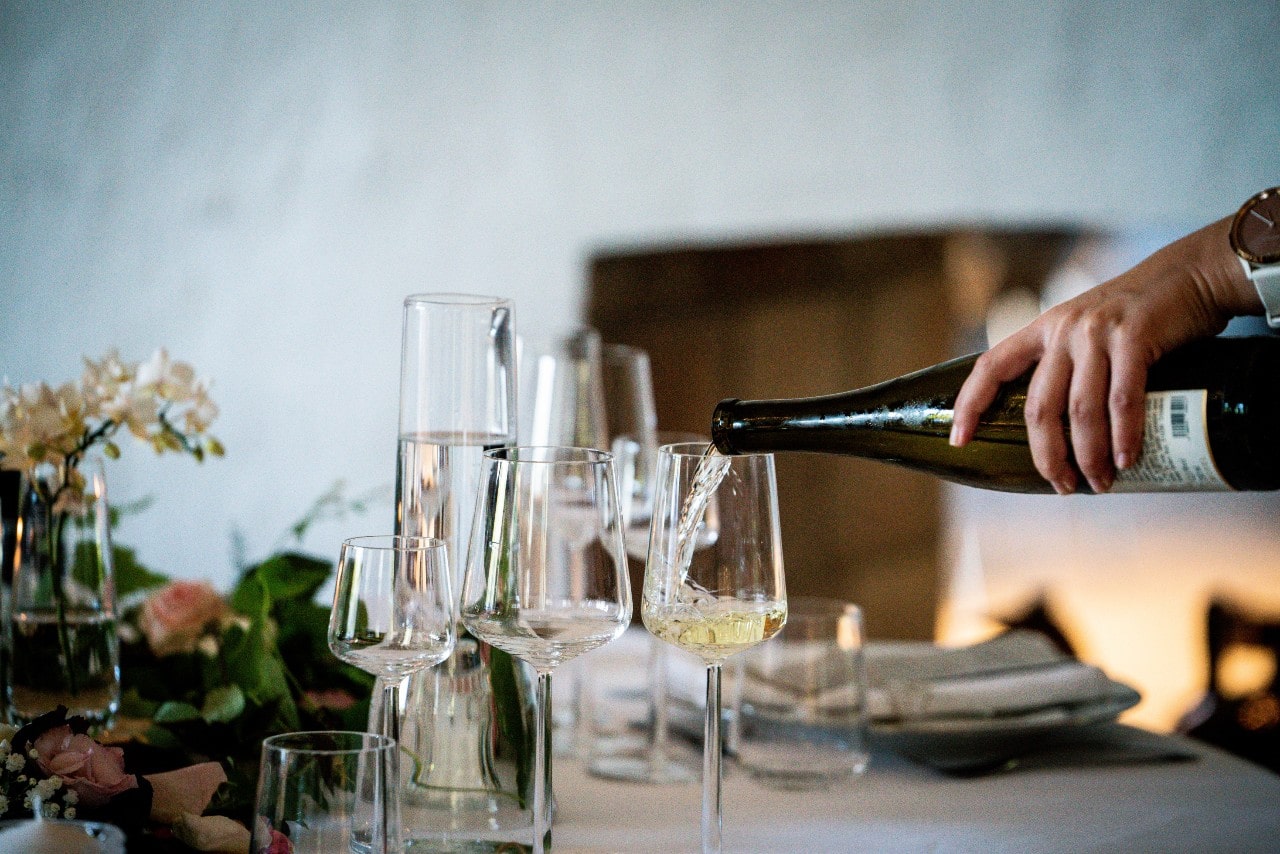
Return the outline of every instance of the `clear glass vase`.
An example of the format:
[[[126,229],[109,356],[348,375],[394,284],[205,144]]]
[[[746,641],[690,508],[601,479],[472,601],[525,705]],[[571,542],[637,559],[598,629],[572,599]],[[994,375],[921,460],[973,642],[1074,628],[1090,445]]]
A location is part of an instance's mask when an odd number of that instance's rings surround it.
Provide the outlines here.
[[[12,587],[6,624],[11,654],[5,688],[11,723],[26,723],[62,704],[70,715],[81,715],[98,727],[110,726],[119,707],[119,654],[108,504],[101,464],[95,460],[81,463],[85,480],[82,499],[79,485],[67,490],[57,472],[49,468],[23,478],[17,522]]]

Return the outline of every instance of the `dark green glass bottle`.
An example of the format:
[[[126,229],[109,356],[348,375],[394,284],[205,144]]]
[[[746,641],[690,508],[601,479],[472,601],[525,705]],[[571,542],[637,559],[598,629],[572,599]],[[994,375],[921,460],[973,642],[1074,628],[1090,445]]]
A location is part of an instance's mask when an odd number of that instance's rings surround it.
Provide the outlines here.
[[[972,441],[961,449],[949,445],[954,399],[978,356],[972,354],[862,389],[820,397],[780,400],[726,400],[717,405],[712,420],[712,441],[722,454],[797,451],[850,455],[886,461],[970,486],[1011,492],[1052,493],[1053,489],[1033,467],[1023,413],[1030,374],[1006,384],[981,419]],[[1148,373],[1147,418],[1143,454],[1137,465],[1117,476],[1114,492],[1269,490],[1280,488],[1280,338],[1211,338],[1189,344],[1163,357]]]

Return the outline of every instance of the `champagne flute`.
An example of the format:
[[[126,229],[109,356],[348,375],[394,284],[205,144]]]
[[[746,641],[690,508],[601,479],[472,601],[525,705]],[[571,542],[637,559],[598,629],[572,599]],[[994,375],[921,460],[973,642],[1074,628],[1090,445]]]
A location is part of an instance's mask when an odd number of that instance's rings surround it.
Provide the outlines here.
[[[642,599],[642,621],[656,637],[698,655],[708,668],[704,738],[702,819],[702,852],[721,851],[721,664],[729,657],[769,639],[785,625],[787,610],[773,456],[766,454],[723,457],[703,444],[676,444],[661,447],[656,478],[656,494]],[[713,497],[718,511],[719,535],[714,543],[699,553],[695,552],[697,525]]]
[[[529,663],[538,674],[534,791],[534,851],[540,853],[550,846],[549,813],[551,772],[547,757],[547,723],[550,710],[550,675],[557,665],[618,638],[631,620],[632,607],[612,455],[596,449],[545,447],[518,447],[487,451],[462,596],[462,621],[475,636]],[[585,546],[581,543],[583,527],[589,532]]]
[[[518,427],[516,444],[538,446],[570,446],[608,450],[608,438],[605,385],[605,347],[598,332],[586,326],[562,336],[547,338],[520,338],[518,345]],[[579,661],[560,668],[556,675],[557,698],[556,717],[552,722],[553,748],[555,755],[570,756],[589,747],[590,695],[584,688],[584,675]],[[588,507],[588,524],[577,526],[576,544],[582,548],[591,532]]]
[[[383,690],[381,734],[393,739],[399,739],[399,686],[405,677],[438,664],[450,656],[457,641],[446,543],[441,539],[393,536],[371,536],[347,539],[342,543],[328,631],[329,648],[338,658],[376,677]]]

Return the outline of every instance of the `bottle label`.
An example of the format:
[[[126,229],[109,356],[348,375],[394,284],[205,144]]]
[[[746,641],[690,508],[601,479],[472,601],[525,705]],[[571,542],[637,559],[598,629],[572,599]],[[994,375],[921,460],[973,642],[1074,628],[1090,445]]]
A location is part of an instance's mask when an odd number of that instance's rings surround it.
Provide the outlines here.
[[[1152,392],[1146,394],[1146,416],[1143,449],[1139,461],[1129,469],[1118,473],[1112,491],[1118,492],[1197,491],[1228,491],[1232,489],[1218,471],[1210,450],[1206,414],[1208,392],[1202,389]]]

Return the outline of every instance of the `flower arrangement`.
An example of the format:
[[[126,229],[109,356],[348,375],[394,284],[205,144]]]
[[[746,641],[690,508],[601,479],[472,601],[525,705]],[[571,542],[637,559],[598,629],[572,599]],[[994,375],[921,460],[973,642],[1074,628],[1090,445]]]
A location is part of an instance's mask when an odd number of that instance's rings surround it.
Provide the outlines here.
[[[47,818],[86,818],[129,791],[133,805],[116,804],[113,816],[118,822],[129,823],[126,812],[138,812],[138,806],[150,809],[151,791],[143,788],[135,774],[125,774],[123,754],[119,748],[105,746],[87,735],[88,721],[79,717],[66,718],[66,707],[60,707],[22,728],[6,725],[0,726],[0,816],[11,817],[29,815],[37,809]]]
[[[223,597],[208,582],[174,581],[149,573],[149,584],[159,583],[136,607],[128,609],[121,629],[122,717],[144,722],[137,733],[147,744],[173,752],[189,762],[214,757],[226,762],[234,784],[217,805],[231,814],[250,806],[261,740],[269,735],[303,729],[366,729],[372,677],[335,659],[327,646],[328,607],[313,600],[333,572],[332,564],[288,550],[244,569],[230,595]]]
[[[67,717],[66,708],[61,706],[21,728],[0,724],[0,818],[26,817],[38,811],[43,817],[107,821],[133,834],[150,821],[174,822],[199,818],[219,786],[227,779],[218,763],[203,763],[149,775],[127,772],[122,748],[105,745],[88,735],[89,722],[79,716]],[[205,825],[205,835],[226,829]]]
[[[114,439],[122,428],[153,447],[156,453],[172,452],[189,453],[198,460],[225,453],[221,444],[206,431],[219,412],[209,396],[207,384],[197,379],[191,365],[172,360],[162,347],[145,363],[124,362],[114,350],[96,362],[85,357],[81,379],[54,387],[42,382],[15,388],[5,383],[0,398],[0,468],[25,472],[45,493],[42,497],[53,514],[83,510],[86,482],[79,468],[87,453],[99,445],[105,457],[119,458],[121,451]]]
[[[100,742],[90,737],[89,723],[59,710],[19,730],[0,727],[0,818],[29,818],[38,807],[45,816],[108,821],[126,829],[132,844],[144,836],[143,849],[155,851],[243,851],[248,849],[261,742],[266,736],[303,729],[366,730],[373,677],[339,661],[327,648],[328,607],[313,600],[334,571],[331,564],[294,550],[287,542],[262,561],[242,566],[236,584],[226,596],[205,581],[175,580],[142,565],[129,547],[113,544],[117,587],[123,606],[120,631],[123,698],[118,723]],[[366,498],[346,499],[339,483],[290,529],[297,545],[311,524],[324,514],[364,510]]]
[[[121,717],[117,737],[130,739],[125,751],[147,756],[152,767],[171,768],[217,760],[228,775],[202,817],[183,816],[173,826],[187,844],[202,850],[216,843],[192,837],[213,817],[235,821],[247,849],[262,740],[270,735],[301,730],[366,730],[373,677],[338,660],[327,647],[328,605],[315,602],[318,591],[331,579],[334,565],[296,550],[309,526],[323,514],[364,510],[366,498],[346,499],[339,483],[290,528],[294,539],[261,561],[241,566],[236,584],[224,595],[206,581],[174,580],[140,565],[132,554],[122,549],[117,552],[117,584],[125,605],[121,627]],[[227,839],[225,824],[213,840]]]
[[[155,451],[188,453],[198,460],[224,454],[221,444],[206,431],[218,412],[205,385],[188,364],[172,360],[162,348],[146,363],[125,362],[113,351],[97,361],[86,358],[80,381],[51,386],[42,382],[15,388],[6,383],[0,391],[0,468],[22,472],[24,485],[20,501],[21,561],[15,568],[13,611],[21,617],[22,655],[16,655],[11,679],[15,706],[26,720],[62,701],[102,723],[109,719],[115,694],[114,611],[110,556],[102,537],[102,504],[90,515],[101,489],[89,491],[83,465],[92,450],[114,459],[122,453],[115,440],[122,429],[152,446]]]
[[[90,722],[60,707],[20,729],[0,727],[0,817],[52,816],[104,820],[125,828],[132,842],[143,833],[148,850],[166,850],[165,839],[176,839],[175,850],[246,851],[262,740],[269,735],[306,729],[366,729],[373,677],[335,659],[327,646],[328,607],[313,601],[332,575],[332,564],[284,547],[258,563],[242,564],[236,584],[225,596],[207,582],[176,580],[143,566],[130,548],[112,543],[107,558],[114,567],[114,597],[119,606],[120,719],[108,735],[94,739]],[[207,432],[218,411],[192,369],[160,350],[146,363],[126,363],[114,352],[95,362],[87,359],[79,383],[0,388],[0,468],[21,471],[39,513],[25,534],[35,549],[44,541],[61,631],[59,661],[71,661],[63,604],[75,590],[81,562],[79,553],[60,544],[62,531],[95,501],[80,468],[94,448],[110,459],[121,455],[116,439],[122,429],[160,452],[186,453],[199,460],[224,454],[222,445]],[[346,500],[340,483],[290,529],[299,545],[309,525],[325,514],[365,510],[365,498]],[[119,508],[112,508],[111,525],[119,521]]]

